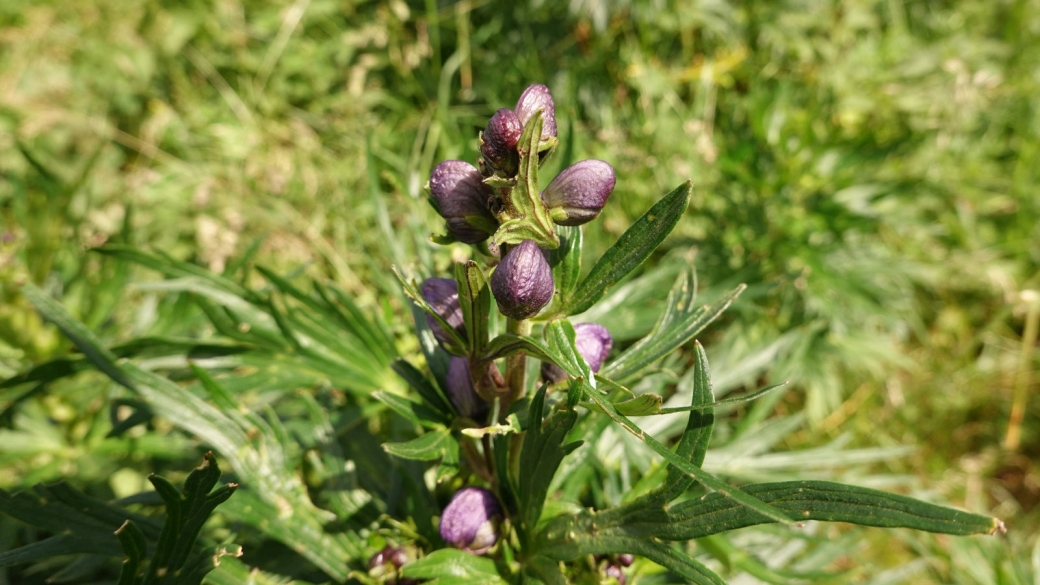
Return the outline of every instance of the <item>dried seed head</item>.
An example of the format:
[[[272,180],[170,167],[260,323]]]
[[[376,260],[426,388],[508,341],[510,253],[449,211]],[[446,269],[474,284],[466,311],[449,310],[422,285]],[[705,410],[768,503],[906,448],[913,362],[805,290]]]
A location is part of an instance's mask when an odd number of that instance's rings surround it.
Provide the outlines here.
[[[486,165],[494,171],[500,171],[502,175],[510,177],[517,173],[519,161],[517,145],[523,130],[523,126],[516,114],[511,110],[503,108],[498,110],[490,120],[481,137],[481,145],[480,150]]]
[[[574,226],[586,223],[597,217],[605,205],[616,184],[615,172],[611,165],[603,161],[591,159],[578,162],[561,171],[542,192],[542,199],[550,210],[554,221],[560,225]]]
[[[493,191],[489,186],[483,183],[483,178],[477,168],[463,161],[449,160],[441,163],[434,169],[427,187],[430,191],[431,201],[438,212],[446,220],[449,233],[461,242],[474,244],[486,240],[497,228],[497,221],[490,210]]]
[[[520,244],[508,251],[492,275],[490,283],[491,289],[501,313],[513,319],[522,320],[534,316],[552,300],[554,289],[551,269],[542,252],[532,240],[525,240]]]
[[[548,138],[557,136],[557,126],[555,116],[555,106],[549,89],[545,85],[535,84],[528,87],[521,95],[514,110],[522,125],[526,125],[537,110],[543,110],[543,126],[540,139],[544,140]]]
[[[494,495],[490,491],[480,488],[464,488],[456,493],[443,511],[440,522],[439,530],[443,540],[455,547],[476,554],[482,554],[496,543],[498,535],[498,525],[501,518],[501,509]]]

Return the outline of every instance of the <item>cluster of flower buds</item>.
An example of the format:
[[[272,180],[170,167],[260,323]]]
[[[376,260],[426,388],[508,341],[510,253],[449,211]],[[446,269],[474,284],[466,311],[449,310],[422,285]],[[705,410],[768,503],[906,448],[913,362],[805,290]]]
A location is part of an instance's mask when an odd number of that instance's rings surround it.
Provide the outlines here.
[[[614,556],[596,555],[596,561],[600,564],[600,568],[603,573],[605,579],[613,579],[619,585],[625,585],[627,580],[625,575],[622,569],[632,565],[634,561],[634,556],[626,553]],[[603,581],[608,583],[611,581]]]
[[[549,88],[540,84],[535,84],[528,87],[521,95],[514,110],[500,109],[493,115],[485,129],[480,136],[480,149],[482,157],[479,162],[483,175],[507,178],[517,175],[519,161],[518,144],[524,128],[539,109],[543,114],[543,124],[539,139],[539,152],[548,151],[556,145],[557,127],[555,116],[555,106]]]
[[[499,525],[502,517],[502,511],[493,493],[485,489],[470,487],[458,491],[442,512],[439,529],[442,538],[449,544],[459,549],[479,555],[485,553],[497,542]]]
[[[417,559],[417,550],[412,546],[397,547],[388,545],[370,558],[368,565],[368,575],[385,583],[390,583],[396,585],[410,585],[417,582],[412,579],[403,579],[398,576],[399,569]]]
[[[606,328],[599,324],[593,323],[581,323],[574,326],[575,334],[575,345],[579,353],[589,366],[592,372],[597,373],[612,349],[613,343],[612,337]],[[546,381],[552,383],[557,383],[566,379],[566,373],[557,365],[546,362],[541,367],[542,378]]]
[[[474,244],[482,242],[497,232],[499,221],[495,211],[503,208],[502,195],[488,184],[489,179],[516,180],[520,159],[519,142],[525,127],[538,111],[542,112],[542,125],[537,154],[541,163],[552,151],[556,144],[557,128],[554,102],[547,86],[536,84],[528,87],[521,95],[514,110],[500,109],[494,114],[481,134],[479,169],[466,162],[457,160],[444,161],[434,168],[427,186],[433,206],[446,221],[449,235],[459,242]],[[547,207],[554,222],[560,225],[581,225],[597,217],[614,188],[616,179],[614,170],[607,162],[596,160],[585,160],[572,165],[560,173],[541,194],[543,205]]]

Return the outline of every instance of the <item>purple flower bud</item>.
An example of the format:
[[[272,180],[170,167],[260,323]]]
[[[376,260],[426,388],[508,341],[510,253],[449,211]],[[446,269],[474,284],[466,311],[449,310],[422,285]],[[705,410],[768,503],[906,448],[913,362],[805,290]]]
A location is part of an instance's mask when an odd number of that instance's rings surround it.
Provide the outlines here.
[[[473,244],[485,241],[497,228],[497,221],[490,210],[490,203],[493,196],[493,190],[483,182],[483,178],[477,168],[463,161],[449,160],[441,163],[433,170],[428,186],[431,196],[431,200],[439,214],[446,220],[449,233],[461,242]]]
[[[542,192],[542,199],[552,212],[554,221],[560,225],[574,226],[586,223],[597,217],[613,190],[616,182],[615,172],[611,165],[603,161],[592,159],[578,162],[568,167],[558,174]]]
[[[447,396],[452,405],[460,415],[478,420],[487,415],[489,404],[479,396],[475,390],[470,372],[469,360],[461,357],[453,357],[449,362],[447,373]]]
[[[535,315],[552,300],[554,289],[551,269],[543,254],[533,240],[525,240],[505,254],[492,276],[490,283],[492,292],[496,300],[501,313],[513,319],[520,320],[529,318]]]
[[[634,561],[634,555],[627,553],[623,553],[618,555],[617,560],[619,565],[623,567],[628,567],[632,565]]]
[[[477,555],[482,554],[497,542],[498,524],[501,518],[501,510],[495,496],[490,491],[480,488],[465,488],[458,491],[444,510],[440,522],[439,530],[443,540],[455,547]]]
[[[514,110],[521,124],[525,125],[539,108],[543,110],[543,126],[540,138],[544,140],[548,138],[557,136],[557,126],[555,116],[555,108],[550,91],[545,85],[536,84],[529,86],[521,95]]]
[[[423,297],[437,313],[452,327],[462,335],[464,331],[464,319],[457,292],[457,284],[454,279],[440,278],[428,278],[421,286],[421,292]],[[437,340],[443,347],[448,345],[451,340],[449,335],[431,315],[426,315],[427,323]]]
[[[490,120],[482,135],[480,149],[485,163],[493,170],[498,170],[509,176],[515,175],[518,169],[519,157],[517,146],[523,127],[517,115],[511,110],[503,108],[498,110]]]
[[[621,567],[615,564],[609,564],[604,567],[604,574],[607,579],[614,578],[619,585],[626,585],[626,578]]]
[[[581,323],[574,326],[575,332],[575,344],[578,352],[590,367],[592,372],[598,372],[612,349],[613,342],[611,336],[604,326],[594,323]],[[566,373],[558,366],[552,363],[544,362],[541,369],[543,379],[555,383],[563,381],[566,377]]]

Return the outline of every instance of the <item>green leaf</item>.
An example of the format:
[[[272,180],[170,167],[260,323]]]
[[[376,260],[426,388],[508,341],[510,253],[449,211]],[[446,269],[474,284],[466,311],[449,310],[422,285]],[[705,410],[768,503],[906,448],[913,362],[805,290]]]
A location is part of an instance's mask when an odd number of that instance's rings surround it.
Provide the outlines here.
[[[425,403],[433,407],[443,415],[450,416],[454,411],[444,395],[431,384],[416,367],[403,358],[397,358],[392,364],[392,369],[421,395]]]
[[[153,475],[148,477],[166,504],[167,512],[164,525],[144,583],[163,583],[169,576],[176,577],[187,562],[193,551],[202,528],[215,508],[229,498],[237,488],[237,484],[229,484],[210,492],[219,480],[220,472],[213,453],[209,452],[205,456],[202,464],[191,472],[185,482],[183,492],[161,477]]]
[[[580,226],[557,226],[557,232],[561,245],[557,248],[549,251],[549,263],[552,269],[554,283],[559,295],[556,302],[562,306],[566,307],[577,285],[580,274],[583,233]],[[554,313],[551,309],[549,313]]]
[[[506,585],[506,581],[500,576],[494,561],[488,558],[455,549],[439,549],[424,557],[404,566],[401,570],[403,577],[415,579],[431,579],[427,582],[433,585],[454,582],[481,583],[491,585]]]
[[[684,432],[675,448],[676,456],[688,461],[698,468],[702,466],[714,424],[714,412],[710,410],[691,410]],[[695,407],[709,405],[714,402],[714,397],[706,354],[703,347],[699,342],[695,342],[695,359],[691,405]],[[667,478],[660,488],[649,495],[658,498],[660,502],[670,502],[687,490],[694,479],[675,466],[669,464]]]
[[[565,438],[577,419],[577,413],[573,410],[555,411],[543,425],[543,415],[546,387],[542,386],[531,401],[528,413],[528,422],[520,456],[520,474],[516,481],[520,516],[517,528],[522,542],[527,543],[532,536],[541,516],[550,483],[564,457],[580,445],[580,442],[563,445]]]
[[[494,338],[489,344],[481,361],[487,362],[514,354],[522,351],[537,359],[550,361],[554,363],[561,361],[568,361],[563,357],[550,350],[546,345],[535,339],[510,333],[504,333]]]
[[[161,253],[152,254],[141,250],[133,246],[124,244],[110,244],[92,249],[92,251],[105,255],[123,259],[157,271],[171,278],[194,277],[215,287],[219,290],[250,301],[256,300],[256,295],[232,280],[216,274],[202,267],[189,263],[176,260]]]
[[[488,343],[488,320],[491,308],[491,296],[487,281],[483,272],[475,261],[470,260],[465,263],[455,263],[455,277],[458,288],[458,297],[462,311],[467,336],[468,346],[474,355],[482,352]]]
[[[590,398],[612,419],[649,446],[653,450],[684,473],[692,477],[710,490],[718,492],[731,498],[762,515],[781,523],[790,523],[788,518],[778,510],[730,485],[676,454],[641,429],[626,417],[617,412],[613,405],[604,397],[593,391],[586,391],[585,395]]]
[[[126,554],[117,585],[135,585],[143,580],[142,566],[147,558],[147,544],[143,534],[136,524],[128,520],[114,532],[119,539]]]
[[[676,225],[689,203],[693,185],[688,181],[665,196],[641,217],[607,250],[577,287],[563,314],[572,315],[586,311],[602,297],[608,289],[616,284],[649,257]]]
[[[378,391],[372,393],[372,397],[391,408],[395,412],[414,423],[430,428],[437,426],[446,426],[450,424],[450,419],[444,414],[432,409],[424,403],[417,402],[390,392]]]
[[[442,457],[445,449],[449,449],[452,443],[458,444],[448,429],[443,428],[429,431],[412,440],[405,442],[398,442],[384,443],[383,447],[388,453],[403,459],[427,461],[435,460]]]
[[[661,411],[662,397],[655,394],[647,393],[631,399],[620,402],[615,402],[614,405],[618,413],[628,416],[644,416],[658,413]]]
[[[576,336],[574,328],[567,319],[559,319],[551,322],[545,327],[544,333],[550,354],[556,356],[554,362],[573,378],[582,378],[587,381],[592,388],[596,388],[596,380],[590,367],[578,351],[576,347]]]
[[[1004,523],[999,519],[970,513],[917,500],[909,497],[860,487],[821,481],[797,481],[748,485],[743,488],[746,493],[782,511],[792,521],[820,520],[846,522],[869,526],[890,528],[899,527],[956,535],[989,534],[1005,531]],[[714,493],[673,506],[662,516],[652,516],[634,511],[616,523],[620,530],[636,536],[645,535],[668,540],[688,540],[773,521],[720,494]]]
[[[461,354],[470,355],[468,343],[468,338],[465,339],[425,300],[416,284],[406,279],[395,265],[391,268],[401,284],[406,295],[421,309],[438,323],[450,339],[448,345]]]
[[[571,561],[579,557],[591,555],[607,555],[625,553],[635,554],[649,559],[685,578],[690,583],[701,585],[725,585],[725,581],[712,571],[686,554],[667,544],[648,537],[639,537],[612,530],[601,530],[597,524],[594,515],[580,514],[576,516],[564,516],[554,519],[540,534],[537,543],[538,554],[559,561]]]
[[[203,400],[188,389],[126,361],[121,361],[81,324],[75,320],[59,305],[36,287],[26,284],[22,291],[43,317],[56,325],[98,369],[133,392],[151,406],[154,411],[181,429],[198,437],[220,454],[230,463],[238,478],[259,496],[251,506],[269,511],[263,518],[256,517],[253,525],[299,551],[304,556],[335,579],[345,580],[348,573],[346,561],[354,552],[346,538],[328,535],[321,526],[329,519],[329,513],[315,507],[295,470],[286,464],[284,448],[270,428],[251,417],[233,417]],[[286,506],[293,508],[292,517],[284,517],[278,512]],[[232,506],[241,513],[245,513],[244,507]],[[121,519],[112,526],[121,524]]]
[[[620,381],[638,373],[658,360],[672,353],[699,333],[716,318],[742,293],[746,286],[740,285],[711,305],[699,307],[695,307],[696,285],[694,276],[691,269],[682,274],[669,294],[666,309],[651,333],[629,348],[603,368],[601,374]]]
[[[775,384],[750,393],[717,401],[706,405],[693,405],[686,407],[664,408],[660,409],[659,414],[669,414],[679,412],[684,412],[694,410],[709,410],[724,406],[746,403],[755,400],[787,385],[787,381],[782,383]]]

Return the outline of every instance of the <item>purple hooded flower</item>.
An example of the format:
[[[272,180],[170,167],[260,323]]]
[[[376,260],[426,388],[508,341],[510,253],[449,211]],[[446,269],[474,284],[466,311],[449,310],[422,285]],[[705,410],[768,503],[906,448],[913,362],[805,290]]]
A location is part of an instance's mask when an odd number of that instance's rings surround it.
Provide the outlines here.
[[[498,110],[490,120],[481,137],[481,144],[480,148],[484,163],[493,171],[500,171],[506,176],[512,176],[517,173],[519,161],[517,146],[522,132],[523,126],[516,114],[511,110],[503,108]]]
[[[557,126],[555,116],[555,107],[550,91],[545,85],[533,84],[522,93],[516,105],[515,112],[522,125],[526,125],[538,109],[543,109],[543,126],[540,139],[544,140],[548,138],[557,136]]]
[[[578,352],[589,366],[592,372],[598,372],[611,351],[613,343],[611,335],[604,326],[594,323],[581,323],[574,326],[575,332],[575,344]],[[541,371],[543,379],[556,383],[563,381],[566,377],[566,373],[557,365],[546,362],[542,365]]]
[[[462,310],[459,301],[456,280],[447,278],[428,278],[421,286],[421,292],[423,297],[437,313],[452,327],[460,334],[464,334],[464,322]],[[450,345],[451,337],[432,315],[426,315],[427,323],[439,343],[444,347]]]
[[[497,228],[497,221],[490,210],[493,191],[489,186],[483,183],[483,177],[476,167],[463,161],[449,160],[441,163],[433,170],[428,186],[433,204],[438,212],[446,221],[449,233],[461,242],[473,244],[486,240]]]
[[[522,320],[534,316],[551,301],[554,293],[554,286],[551,269],[543,253],[532,240],[525,240],[507,252],[492,275],[490,282],[491,289],[501,313],[513,319]]]
[[[447,391],[447,396],[452,405],[460,415],[477,420],[486,416],[489,406],[487,402],[477,394],[472,381],[469,360],[461,357],[453,357],[449,362],[446,381]]]
[[[442,538],[452,546],[476,554],[483,554],[496,543],[498,536],[498,525],[502,514],[501,509],[493,493],[483,488],[464,488],[456,493],[442,513],[439,529]]]
[[[615,172],[611,165],[601,160],[590,159],[578,162],[568,167],[558,174],[542,192],[542,199],[553,214],[553,220],[560,225],[574,226],[586,223],[596,218],[604,207],[615,186],[616,178]]]

